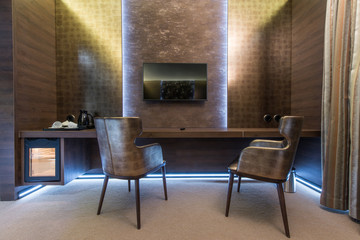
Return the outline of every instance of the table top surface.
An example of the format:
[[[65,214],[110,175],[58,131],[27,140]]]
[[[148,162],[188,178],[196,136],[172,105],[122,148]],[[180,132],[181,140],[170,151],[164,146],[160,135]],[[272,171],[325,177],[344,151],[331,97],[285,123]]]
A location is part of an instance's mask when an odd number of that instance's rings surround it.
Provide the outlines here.
[[[142,134],[138,137],[143,138],[243,138],[250,137],[248,138],[259,137],[281,137],[278,128],[187,128],[183,129],[177,128],[144,128]],[[96,138],[96,129],[87,129],[85,130],[65,130],[53,131],[35,130],[19,131],[19,138]],[[321,131],[316,129],[303,129],[302,132],[301,137],[321,137]]]

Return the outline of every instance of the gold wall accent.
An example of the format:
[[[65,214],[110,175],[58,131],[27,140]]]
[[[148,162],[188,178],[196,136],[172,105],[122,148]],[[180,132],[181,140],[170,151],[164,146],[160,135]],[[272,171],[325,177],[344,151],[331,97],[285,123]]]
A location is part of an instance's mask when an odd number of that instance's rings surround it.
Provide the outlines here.
[[[91,0],[56,0],[56,23],[57,45],[56,59],[57,61],[57,94],[58,120],[65,120],[66,114],[74,114],[77,116],[80,109],[84,109],[94,114],[102,116],[122,116],[122,57],[121,0],[109,0],[105,1]]]
[[[291,0],[274,0],[270,1],[266,0],[228,0],[228,127],[272,127],[277,126],[275,122],[268,124],[263,121],[263,115],[267,113],[272,115],[277,114],[285,115],[290,113],[291,98]]]

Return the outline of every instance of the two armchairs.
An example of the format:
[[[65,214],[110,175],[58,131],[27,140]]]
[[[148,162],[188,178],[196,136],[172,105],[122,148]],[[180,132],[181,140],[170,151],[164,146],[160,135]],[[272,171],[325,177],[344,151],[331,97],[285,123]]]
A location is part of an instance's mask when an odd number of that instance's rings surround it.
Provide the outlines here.
[[[104,181],[97,214],[100,214],[105,193],[109,177],[124,179],[129,180],[129,192],[130,190],[130,180],[135,180],[137,223],[137,228],[140,229],[140,209],[139,186],[139,179],[147,175],[160,169],[162,170],[165,199],[167,201],[167,194],[165,170],[166,163],[163,159],[161,146],[158,144],[154,144],[143,146],[135,146],[135,140],[142,132],[141,118],[96,118],[95,122],[103,170],[105,175]],[[240,189],[241,177],[247,177],[268,182],[276,183],[285,230],[286,236],[290,237],[284,195],[282,185],[287,179],[292,166],[299,141],[302,125],[303,117],[288,116],[280,119],[279,130],[284,137],[283,141],[261,140],[255,140],[251,142],[249,147],[243,149],[238,158],[228,166],[229,176],[229,182],[225,216],[228,217],[231,198],[234,175],[239,176],[238,187],[238,193]]]

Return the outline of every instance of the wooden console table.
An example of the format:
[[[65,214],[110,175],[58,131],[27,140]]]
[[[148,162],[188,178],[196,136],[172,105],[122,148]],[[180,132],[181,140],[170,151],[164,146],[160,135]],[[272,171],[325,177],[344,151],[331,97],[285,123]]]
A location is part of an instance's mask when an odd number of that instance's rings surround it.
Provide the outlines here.
[[[226,166],[253,138],[274,138],[281,137],[277,128],[187,128],[183,131],[178,128],[145,128],[142,134],[137,138],[136,143],[140,145],[156,142],[160,143],[163,148],[164,159],[168,161],[168,166],[167,168],[169,173],[195,173],[204,172],[215,173],[226,172]],[[19,134],[22,144],[22,149],[24,149],[24,139],[29,138],[56,138],[60,139],[61,176],[61,182],[42,182],[38,184],[53,184],[62,185],[71,181],[88,170],[101,167],[95,129],[90,130],[70,131],[46,131],[38,130],[20,131]],[[305,142],[311,142],[315,138],[319,139],[321,134],[320,130],[308,129],[303,129],[301,136]],[[308,158],[308,148],[304,147],[307,155],[303,158]],[[22,166],[24,162],[24,151],[22,151]],[[22,180],[23,185],[29,185],[35,183],[27,183]]]
[[[145,128],[139,138],[246,138],[265,137],[263,138],[272,137],[281,137],[277,128],[186,128],[185,130],[181,130],[178,128]],[[45,131],[39,130],[19,131],[19,138],[96,138],[96,133],[95,129],[88,129],[90,130],[70,131],[69,130],[63,131]],[[312,129],[304,129],[302,132],[301,137],[320,137],[320,130]]]

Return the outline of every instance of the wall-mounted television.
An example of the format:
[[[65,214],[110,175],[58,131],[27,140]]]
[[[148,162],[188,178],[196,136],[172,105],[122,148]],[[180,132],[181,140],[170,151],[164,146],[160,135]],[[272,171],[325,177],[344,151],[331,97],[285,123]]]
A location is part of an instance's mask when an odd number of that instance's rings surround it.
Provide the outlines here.
[[[169,101],[203,101],[207,100],[207,63],[143,63],[143,99],[146,100]]]

